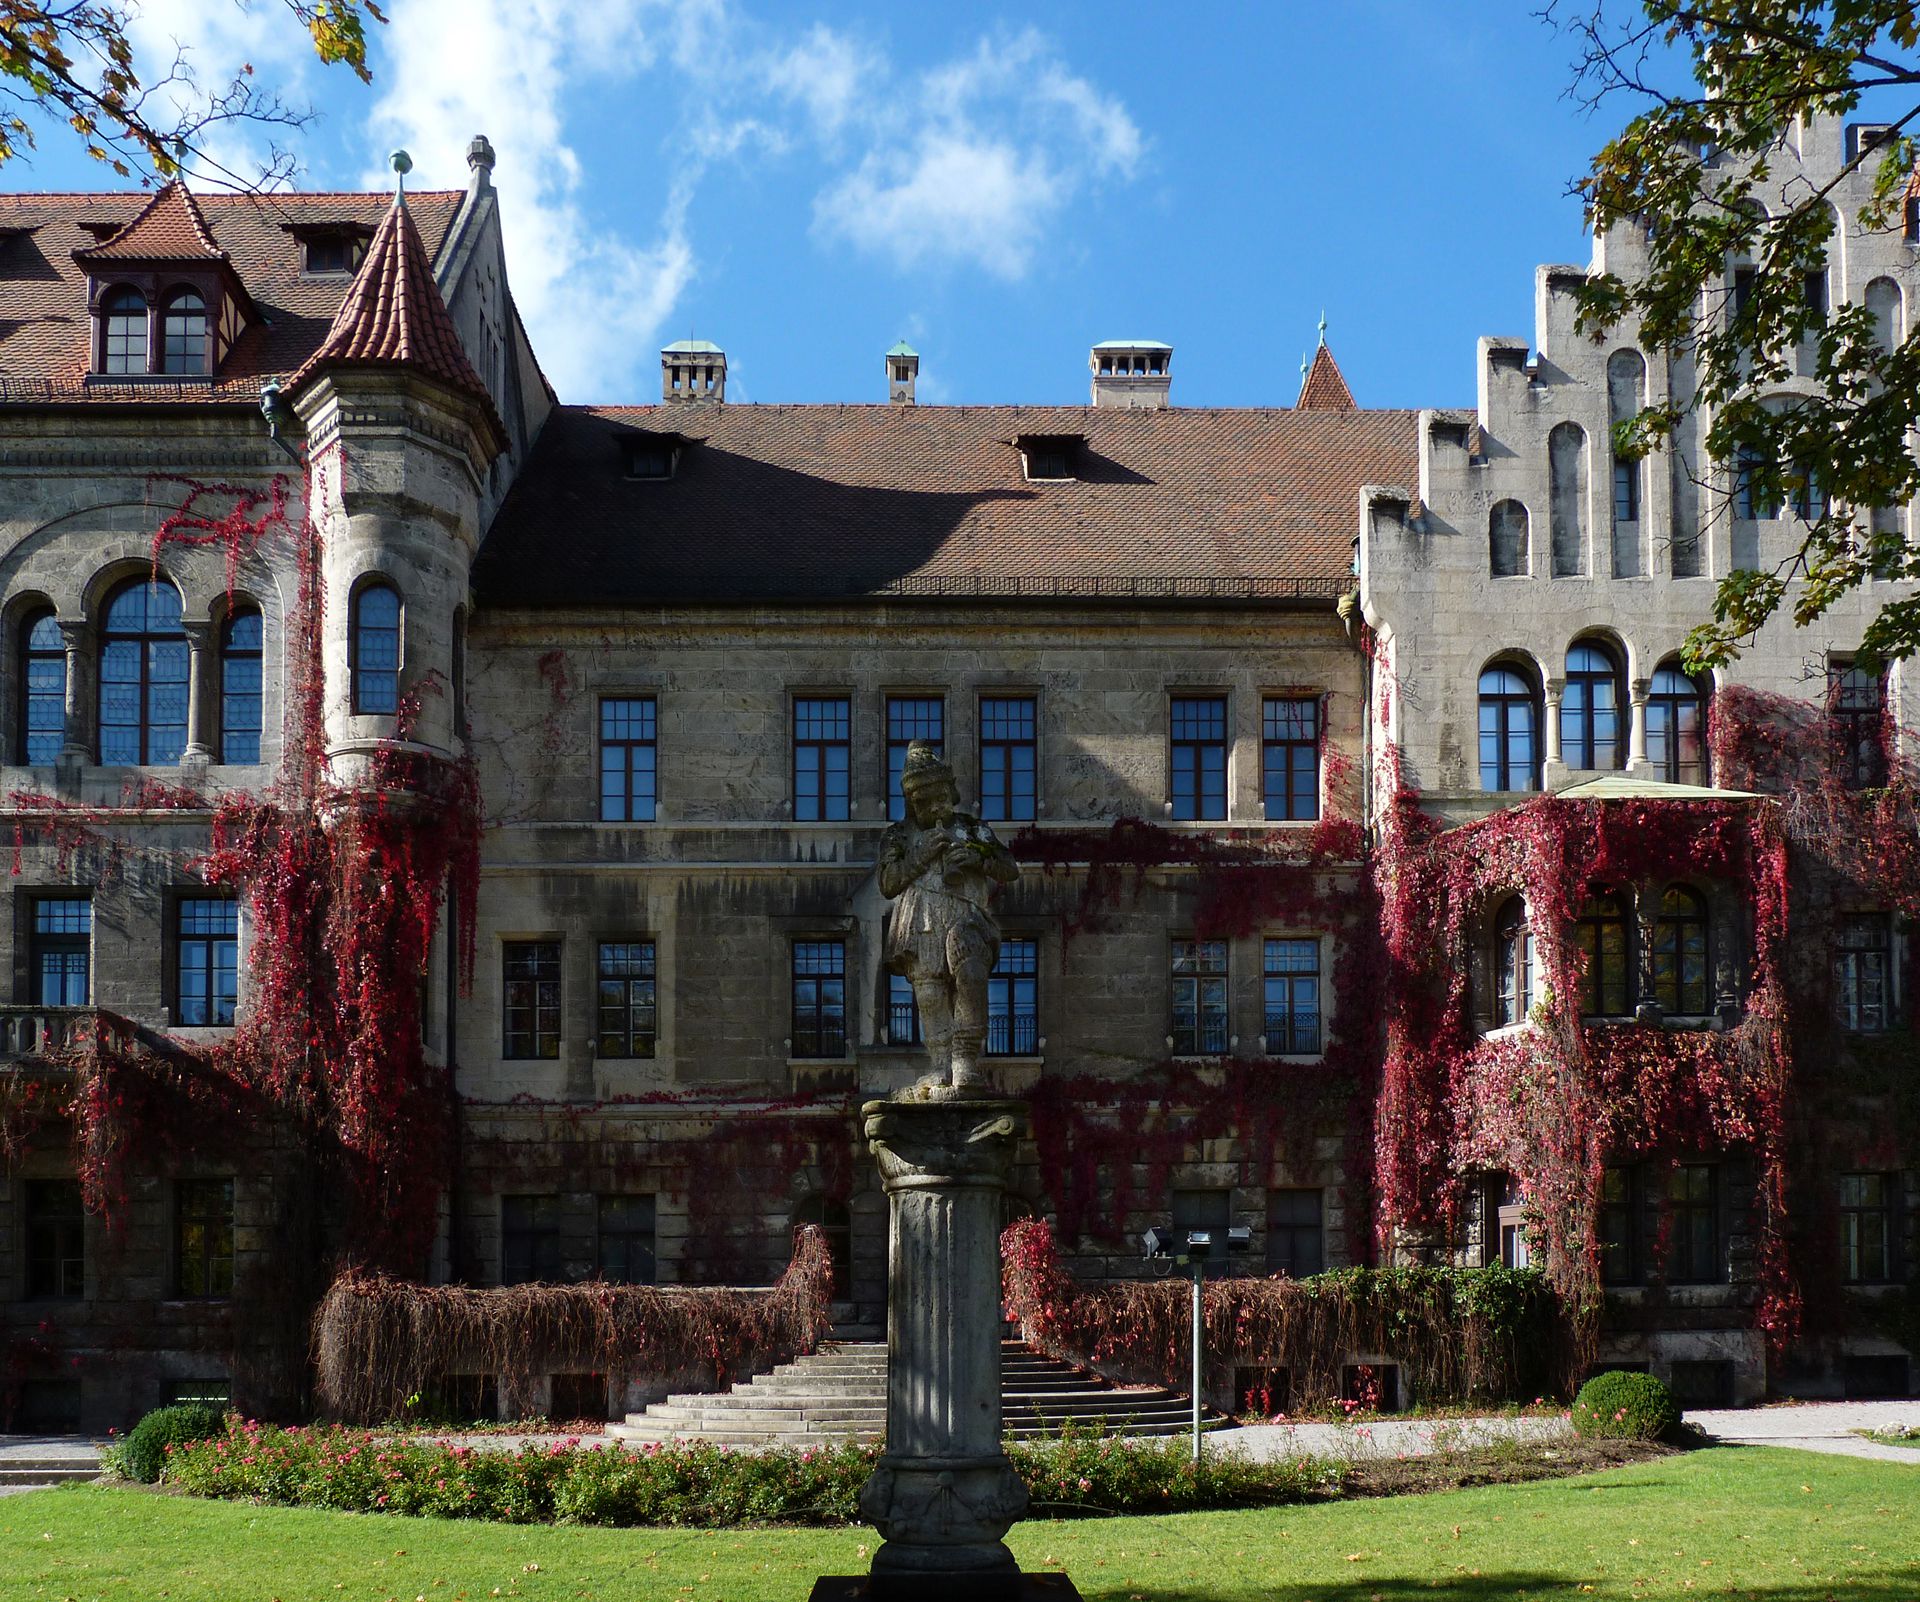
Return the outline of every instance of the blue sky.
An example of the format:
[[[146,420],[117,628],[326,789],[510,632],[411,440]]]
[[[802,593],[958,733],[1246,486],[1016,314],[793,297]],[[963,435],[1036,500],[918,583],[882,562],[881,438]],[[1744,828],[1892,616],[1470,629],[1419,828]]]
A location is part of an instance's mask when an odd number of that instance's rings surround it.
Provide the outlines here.
[[[1482,333],[1530,335],[1534,263],[1587,259],[1579,212],[1566,187],[1609,131],[1565,98],[1573,44],[1534,16],[1540,0],[1379,0],[1231,5],[1025,0],[1019,8],[694,0],[390,0],[391,26],[374,30],[372,87],[310,62],[275,0],[145,0],[137,28],[149,56],[187,39],[206,78],[245,60],[322,114],[294,139],[306,187],[387,187],[384,153],[404,143],[417,162],[413,185],[460,185],[468,136],[482,130],[495,142],[514,286],[550,377],[571,402],[657,399],[659,344],[690,332],[725,345],[732,398],[760,401],[883,400],[882,351],[901,336],[921,350],[923,400],[1070,404],[1086,399],[1089,344],[1139,336],[1172,342],[1177,404],[1290,404],[1319,316],[1361,405],[1470,405],[1474,340]],[[0,182],[27,189],[107,186],[56,132]]]

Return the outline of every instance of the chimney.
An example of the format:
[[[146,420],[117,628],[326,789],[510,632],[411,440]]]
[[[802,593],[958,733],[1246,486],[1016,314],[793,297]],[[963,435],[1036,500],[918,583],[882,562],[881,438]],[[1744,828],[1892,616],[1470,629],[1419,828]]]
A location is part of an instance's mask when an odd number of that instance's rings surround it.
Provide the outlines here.
[[[725,402],[726,357],[721,347],[709,341],[688,339],[675,342],[662,349],[662,400],[668,403]]]
[[[915,386],[919,362],[918,353],[903,341],[899,341],[885,353],[885,361],[888,384],[889,403],[900,405],[915,405]]]
[[[1155,340],[1104,341],[1092,347],[1090,362],[1092,374],[1092,404],[1097,408],[1164,409],[1169,405],[1172,347]]]

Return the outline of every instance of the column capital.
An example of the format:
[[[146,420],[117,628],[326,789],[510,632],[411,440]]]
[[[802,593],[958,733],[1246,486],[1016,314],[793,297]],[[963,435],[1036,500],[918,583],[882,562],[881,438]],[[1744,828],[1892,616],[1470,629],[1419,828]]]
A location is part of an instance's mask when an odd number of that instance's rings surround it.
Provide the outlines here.
[[[1543,688],[1545,697],[1548,702],[1558,704],[1562,699],[1567,681],[1564,676],[1553,676],[1546,678],[1543,682]]]
[[[876,1100],[863,1105],[863,1129],[887,1191],[919,1188],[1004,1187],[1018,1142],[1028,1126],[1026,1104],[1015,1100],[953,1099],[934,1101]]]
[[[68,651],[85,651],[91,648],[94,638],[94,626],[91,618],[56,618],[56,625]]]

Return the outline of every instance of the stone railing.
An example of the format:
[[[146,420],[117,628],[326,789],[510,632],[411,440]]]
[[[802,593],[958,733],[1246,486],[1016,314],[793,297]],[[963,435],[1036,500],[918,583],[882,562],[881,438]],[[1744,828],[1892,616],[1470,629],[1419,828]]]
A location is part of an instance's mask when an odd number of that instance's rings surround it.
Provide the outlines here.
[[[50,1058],[87,1039],[97,1027],[114,1033],[131,1028],[124,1021],[93,1007],[52,1007],[21,1005],[0,1005],[0,1062]]]

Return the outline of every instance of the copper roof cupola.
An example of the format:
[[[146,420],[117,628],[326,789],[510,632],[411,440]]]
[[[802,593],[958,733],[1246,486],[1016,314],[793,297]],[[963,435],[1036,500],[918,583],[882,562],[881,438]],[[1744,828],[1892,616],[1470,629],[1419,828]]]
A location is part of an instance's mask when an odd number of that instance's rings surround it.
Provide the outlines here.
[[[214,239],[202,212],[183,182],[176,180],[163,187],[131,222],[72,254],[88,277],[88,312],[93,324],[89,381],[135,383],[156,379],[184,382],[212,379],[239,336],[260,315],[226,252]]]

